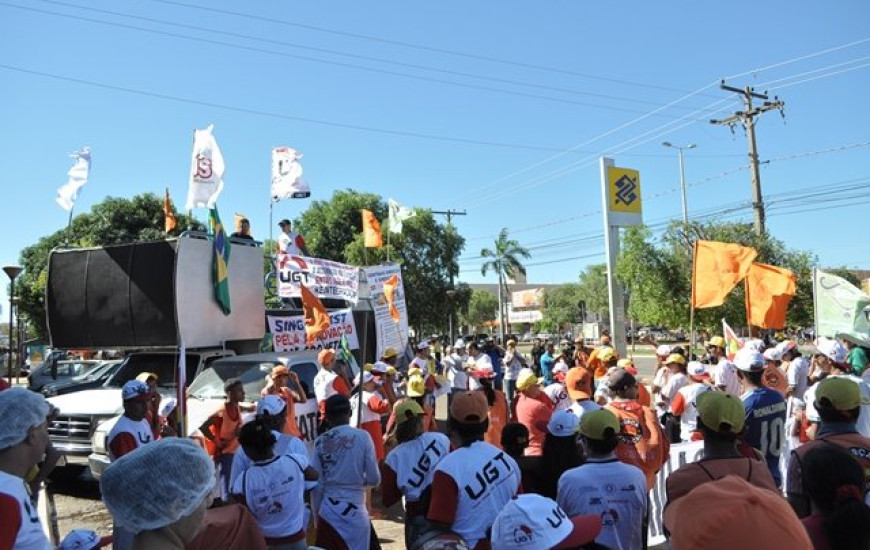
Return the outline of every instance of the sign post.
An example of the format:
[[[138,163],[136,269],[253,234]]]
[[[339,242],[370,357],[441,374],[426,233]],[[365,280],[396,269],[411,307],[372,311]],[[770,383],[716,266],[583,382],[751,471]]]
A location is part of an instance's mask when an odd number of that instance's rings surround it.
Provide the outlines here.
[[[625,307],[622,287],[616,277],[616,262],[619,255],[619,227],[642,225],[642,204],[639,171],[616,167],[612,159],[602,156],[600,160],[606,260],[606,271],[609,305],[609,314],[611,341],[616,351],[622,356],[626,356],[627,346],[625,328]]]

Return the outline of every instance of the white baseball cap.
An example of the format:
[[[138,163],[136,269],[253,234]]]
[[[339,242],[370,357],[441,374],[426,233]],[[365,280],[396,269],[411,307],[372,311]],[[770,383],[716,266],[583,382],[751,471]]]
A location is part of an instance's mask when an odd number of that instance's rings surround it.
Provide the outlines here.
[[[562,373],[566,374],[569,369],[567,364],[563,361],[558,361],[551,370],[552,374]]]
[[[125,401],[136,399],[146,399],[151,396],[151,391],[148,385],[144,382],[134,379],[125,383],[122,388],[122,399]]]
[[[376,361],[376,362],[372,364],[371,373],[376,374],[383,374],[387,372],[389,365],[385,363],[380,361]]]
[[[763,351],[765,346],[763,341],[759,339],[747,339],[744,344],[744,347],[751,349],[760,353]]]
[[[846,350],[845,346],[838,341],[834,339],[824,337],[820,337],[815,340],[814,345],[817,351],[821,354],[826,356],[835,363],[841,364],[845,362],[848,351]]]
[[[579,429],[579,417],[571,411],[564,410],[560,410],[553,413],[547,425],[549,433],[557,437],[569,437],[577,434]]]
[[[276,416],[282,413],[286,406],[286,404],[282,398],[273,394],[268,394],[262,397],[257,403],[256,415],[263,415]]]
[[[766,350],[762,354],[765,360],[770,361],[780,361],[782,358],[782,353],[778,347],[773,347],[775,348],[770,348]]]
[[[747,372],[761,372],[764,368],[765,360],[761,353],[754,349],[746,346],[737,351],[734,360],[735,366],[740,370]]]
[[[672,347],[669,345],[663,344],[656,347],[656,355],[660,357],[665,357],[669,356],[672,352]]]
[[[430,345],[430,341],[428,340],[421,340],[417,345],[417,349],[420,350],[424,350],[429,349]]]
[[[454,345],[455,350],[456,349],[465,349],[466,345],[466,344],[463,339],[459,338],[461,339],[457,339]]]
[[[362,375],[363,384],[373,381],[375,377],[371,373],[367,372],[360,372],[355,376],[353,381],[355,385],[360,383],[360,375]]]
[[[602,528],[600,516],[596,515],[579,516],[571,518],[551,499],[535,494],[521,494],[509,501],[500,512],[493,523],[491,535],[492,547],[499,550],[539,550],[573,548],[587,544],[596,539]]]
[[[698,379],[710,378],[706,367],[703,363],[696,361],[690,361],[687,366],[687,373],[690,377]]]

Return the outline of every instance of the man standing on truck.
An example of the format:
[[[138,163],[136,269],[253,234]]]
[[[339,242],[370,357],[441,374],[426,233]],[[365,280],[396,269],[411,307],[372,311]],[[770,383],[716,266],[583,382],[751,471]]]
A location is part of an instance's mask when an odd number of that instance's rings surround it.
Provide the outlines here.
[[[285,254],[309,256],[304,239],[301,235],[292,231],[292,225],[289,219],[283,219],[278,224],[282,232],[277,241],[279,250],[279,253]]]
[[[261,397],[268,395],[278,395],[286,404],[286,419],[282,433],[301,438],[301,432],[298,427],[295,414],[295,402],[302,404],[307,402],[307,395],[296,373],[283,364],[278,364],[272,369],[267,386],[261,391]],[[291,382],[293,387],[290,387]]]
[[[315,395],[318,402],[321,423],[326,420],[326,400],[333,395],[339,394],[349,398],[350,394],[350,390],[345,379],[334,372],[335,360],[335,350],[327,348],[320,351],[318,355],[318,361],[320,368],[313,381]]]

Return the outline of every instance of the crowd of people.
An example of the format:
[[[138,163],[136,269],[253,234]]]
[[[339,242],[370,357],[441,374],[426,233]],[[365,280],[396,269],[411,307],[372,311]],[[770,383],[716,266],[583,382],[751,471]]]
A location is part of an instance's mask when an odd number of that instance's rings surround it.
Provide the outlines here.
[[[123,385],[123,413],[105,441],[111,461],[101,480],[102,497],[115,522],[111,542],[119,549],[242,548],[365,550],[381,547],[369,515],[376,497],[385,509],[402,502],[405,546],[412,549],[532,549],[565,548],[636,550],[646,548],[651,513],[650,490],[663,480],[667,497],[662,520],[672,549],[746,548],[842,550],[870,549],[870,392],[867,356],[832,339],[818,338],[806,357],[793,341],[770,344],[750,339],[731,351],[722,337],[714,336],[700,357],[681,347],[658,346],[652,380],[642,380],[632,359],[620,357],[606,336],[592,349],[580,341],[557,352],[553,344],[538,346],[527,358],[510,339],[503,345],[458,341],[439,350],[428,341],[417,342],[407,363],[391,347],[352,378],[337,363],[333,350],[321,350],[312,389],[319,408],[319,434],[310,449],[302,441],[293,408],[310,397],[294,370],[275,364],[255,405],[250,403],[240,380],[226,381],[224,405],[201,426],[202,439],[180,438],[161,421],[160,403],[147,376]],[[49,549],[29,484],[44,472],[49,442],[46,427],[53,412],[41,395],[14,387],[0,393],[0,549]],[[660,475],[674,445],[694,442],[703,447],[703,458]],[[98,549],[110,539],[77,529],[67,536],[60,548]],[[435,402],[446,395],[447,422],[436,420]]]

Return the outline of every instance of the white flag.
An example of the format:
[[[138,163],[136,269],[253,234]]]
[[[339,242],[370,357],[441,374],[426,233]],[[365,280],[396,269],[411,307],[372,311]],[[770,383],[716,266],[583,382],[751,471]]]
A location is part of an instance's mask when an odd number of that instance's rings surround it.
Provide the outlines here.
[[[209,125],[205,130],[195,130],[189,188],[185,209],[190,210],[197,207],[213,208],[224,186],[223,178],[225,169],[224,160],[216,141],[212,133],[213,125]]]
[[[69,212],[73,209],[77,196],[79,190],[87,181],[89,174],[91,159],[89,147],[84,147],[83,149],[71,155],[75,160],[74,164],[68,172],[68,181],[58,189],[58,196],[55,201],[65,210]]]
[[[402,233],[403,222],[411,217],[415,216],[415,212],[407,207],[402,206],[392,199],[388,199],[389,221],[389,231],[393,233]]]
[[[272,150],[272,165],[271,196],[273,203],[288,198],[306,198],[310,196],[310,189],[308,183],[302,180],[303,169],[299,161],[302,157],[302,153],[288,147],[279,147]]]
[[[870,308],[870,297],[848,281],[838,276],[816,269],[813,276],[814,307],[816,336],[834,337],[841,333],[848,333],[852,331],[865,332],[870,331],[870,326],[864,310]]]

